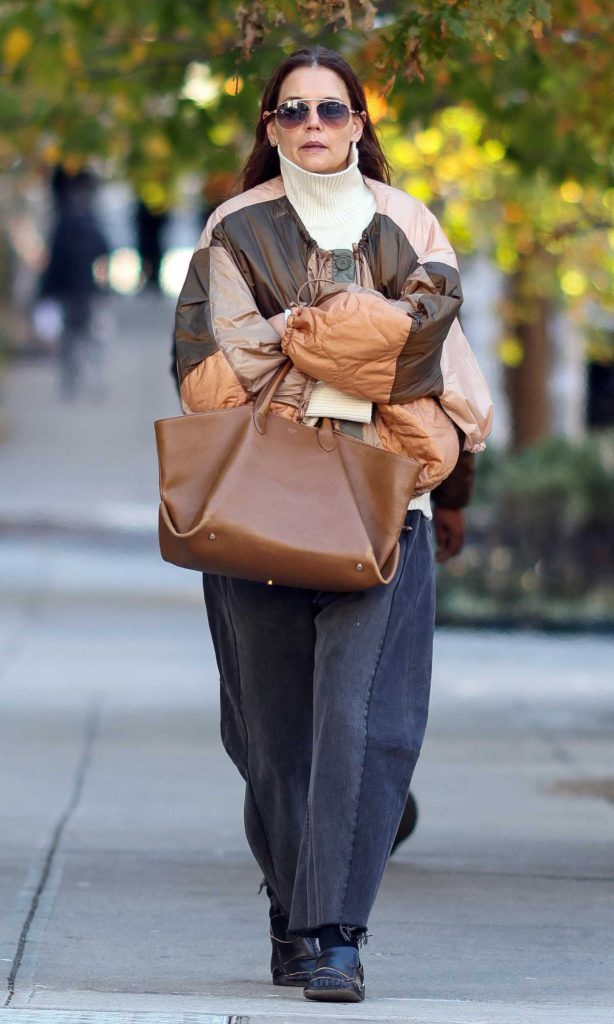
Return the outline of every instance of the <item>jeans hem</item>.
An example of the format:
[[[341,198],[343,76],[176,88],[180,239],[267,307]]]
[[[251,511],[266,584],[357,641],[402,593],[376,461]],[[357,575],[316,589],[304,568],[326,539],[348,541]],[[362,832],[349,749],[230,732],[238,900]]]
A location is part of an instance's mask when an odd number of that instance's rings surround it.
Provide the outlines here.
[[[338,922],[330,922],[324,921],[317,926],[309,928],[287,928],[287,937],[296,936],[317,938],[321,929],[328,926],[333,926],[338,927],[344,938],[348,941],[355,940],[359,948],[367,944],[368,938],[366,925],[345,925]]]

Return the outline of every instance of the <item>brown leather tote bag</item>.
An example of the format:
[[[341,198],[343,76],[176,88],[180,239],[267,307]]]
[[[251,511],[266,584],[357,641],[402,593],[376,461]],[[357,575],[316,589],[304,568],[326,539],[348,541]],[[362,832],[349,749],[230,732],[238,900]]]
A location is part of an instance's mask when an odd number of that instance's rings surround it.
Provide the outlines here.
[[[350,591],[390,582],[396,573],[399,555],[398,539],[420,469],[415,461],[384,451],[333,430],[327,418],[317,430],[268,413],[274,391],[291,366],[284,364],[252,405],[159,420],[155,424],[160,473],[159,541],[162,558],[181,567],[263,582],[331,591]]]

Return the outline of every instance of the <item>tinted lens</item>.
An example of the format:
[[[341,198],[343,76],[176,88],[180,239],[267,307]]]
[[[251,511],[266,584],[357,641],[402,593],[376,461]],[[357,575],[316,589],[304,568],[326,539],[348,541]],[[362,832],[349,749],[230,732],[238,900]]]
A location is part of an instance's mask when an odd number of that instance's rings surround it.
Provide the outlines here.
[[[278,106],[276,114],[278,122],[282,128],[289,129],[297,127],[307,119],[309,112],[309,104],[301,100],[295,100],[293,101],[288,101]]]
[[[350,113],[348,107],[340,101],[326,100],[319,103],[317,107],[318,114],[321,120],[326,124],[332,127],[344,127],[348,124]]]

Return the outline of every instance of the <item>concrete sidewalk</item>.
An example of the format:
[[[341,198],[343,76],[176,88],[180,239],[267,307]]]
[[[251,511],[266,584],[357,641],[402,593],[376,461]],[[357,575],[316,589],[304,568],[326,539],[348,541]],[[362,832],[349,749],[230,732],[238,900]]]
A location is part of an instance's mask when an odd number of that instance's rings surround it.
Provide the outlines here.
[[[390,862],[370,924],[371,939],[364,952],[368,999],[360,1006],[309,1005],[298,991],[270,986],[266,901],[242,829],[242,785],[218,738],[217,675],[205,624],[198,576],[161,563],[155,545],[155,466],[151,419],[177,411],[167,368],[166,305],[155,308],[140,300],[117,309],[118,329],[109,348],[109,399],[94,408],[84,398],[67,407],[56,401],[52,368],[44,363],[14,367],[3,388],[9,409],[9,435],[0,449],[0,580],[0,829],[0,955],[8,980],[2,1017],[20,1024],[209,1024],[213,1022],[392,1021],[413,1024],[610,1024],[614,1018],[614,771],[612,749],[614,640],[602,638],[440,631],[437,635],[431,723],[413,787],[421,809],[418,830]]]
[[[78,396],[72,401],[60,400],[59,371],[52,358],[16,363],[0,381],[0,526],[35,526],[154,533],[157,522],[158,485],[153,420],[182,413],[170,371],[174,303],[167,297],[148,292],[132,298],[113,297],[102,310],[100,333],[102,344],[101,365],[87,366]]]

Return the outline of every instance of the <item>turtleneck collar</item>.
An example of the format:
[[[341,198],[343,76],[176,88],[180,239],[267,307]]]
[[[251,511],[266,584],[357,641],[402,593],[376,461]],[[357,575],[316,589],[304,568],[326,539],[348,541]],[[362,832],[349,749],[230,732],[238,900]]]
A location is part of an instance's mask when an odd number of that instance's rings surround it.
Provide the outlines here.
[[[317,242],[323,231],[327,238],[334,229],[355,222],[357,218],[368,223],[375,209],[375,201],[371,191],[364,182],[358,167],[358,151],[356,145],[352,143],[350,164],[341,171],[329,174],[311,172],[300,167],[287,158],[279,151],[281,173],[287,197]],[[361,235],[359,230],[356,240]]]
[[[322,192],[326,195],[334,195],[357,183],[363,184],[358,165],[358,152],[356,144],[352,142],[350,152],[350,160],[347,167],[338,172],[330,173],[319,173],[308,171],[288,159],[278,146],[281,172],[284,183],[288,182],[291,187],[310,190],[315,189],[318,197]]]

